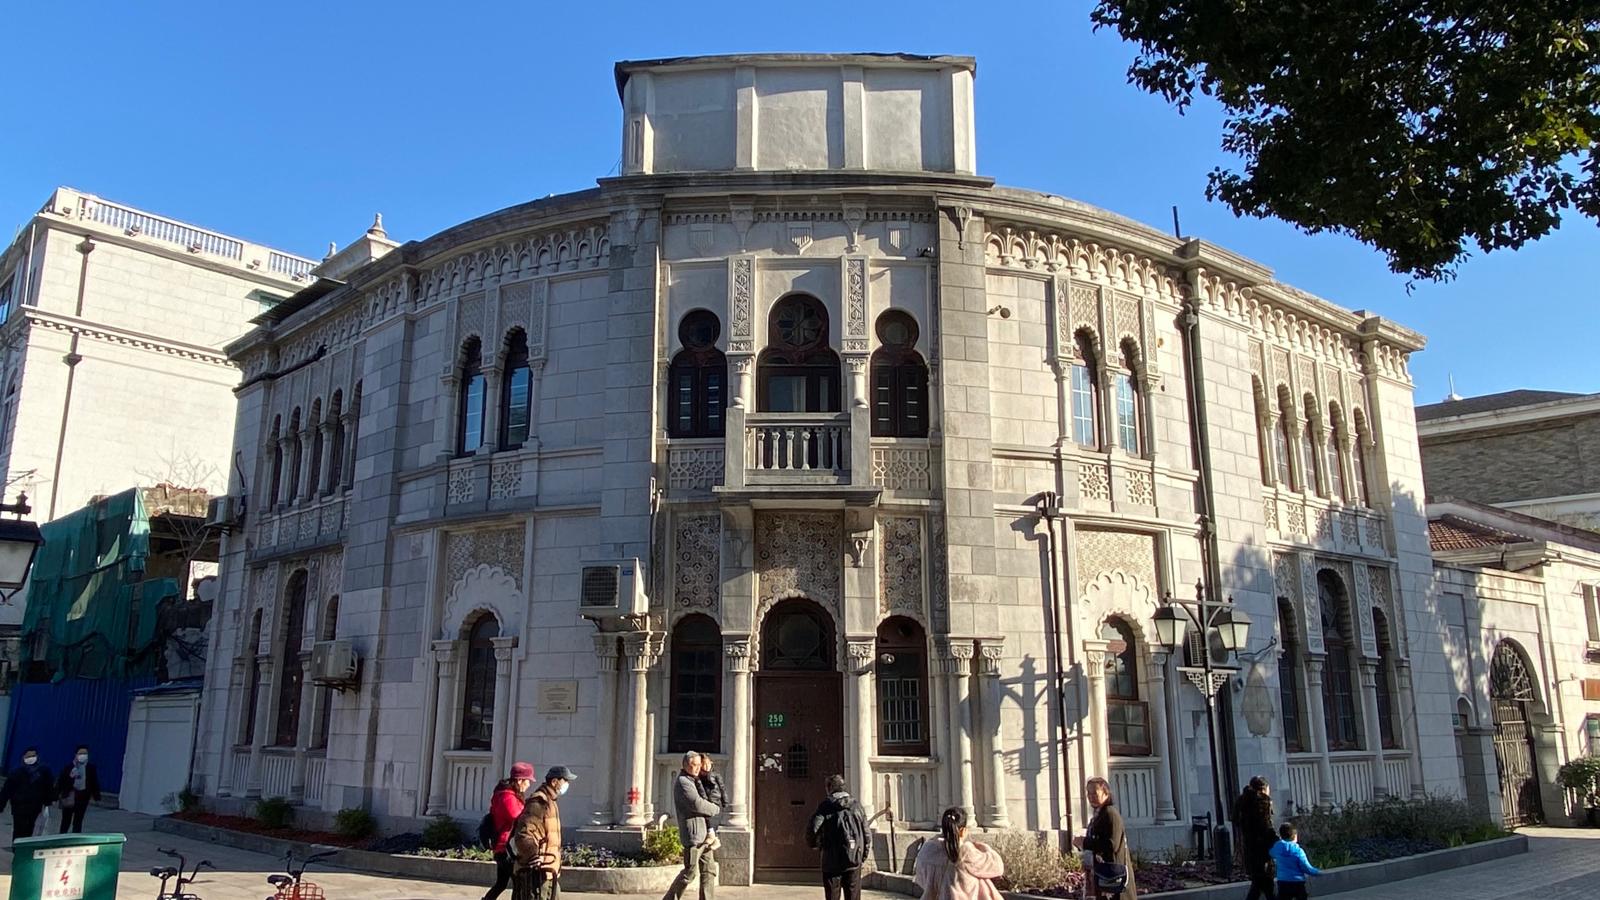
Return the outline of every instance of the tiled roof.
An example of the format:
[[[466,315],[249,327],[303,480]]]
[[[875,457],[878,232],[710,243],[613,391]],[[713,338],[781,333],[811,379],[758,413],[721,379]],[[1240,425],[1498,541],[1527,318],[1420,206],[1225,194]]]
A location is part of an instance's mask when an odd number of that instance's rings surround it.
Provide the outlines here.
[[[1475,397],[1465,398],[1418,406],[1415,410],[1416,420],[1421,421],[1514,408],[1585,396],[1580,393],[1521,389]]]
[[[1429,520],[1428,524],[1431,549],[1436,552],[1443,551],[1472,549],[1527,542],[1530,538],[1472,521],[1453,515],[1445,515]]]

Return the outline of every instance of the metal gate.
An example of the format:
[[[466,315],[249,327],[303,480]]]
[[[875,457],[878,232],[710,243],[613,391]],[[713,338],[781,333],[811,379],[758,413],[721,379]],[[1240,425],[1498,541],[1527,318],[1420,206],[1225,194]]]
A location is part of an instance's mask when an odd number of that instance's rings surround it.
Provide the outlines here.
[[[1528,718],[1527,704],[1533,699],[1531,680],[1519,654],[1509,642],[1502,641],[1497,647],[1492,661],[1490,682],[1493,720],[1495,729],[1494,744],[1504,823],[1508,827],[1541,823],[1543,815],[1538,778],[1537,752]]]

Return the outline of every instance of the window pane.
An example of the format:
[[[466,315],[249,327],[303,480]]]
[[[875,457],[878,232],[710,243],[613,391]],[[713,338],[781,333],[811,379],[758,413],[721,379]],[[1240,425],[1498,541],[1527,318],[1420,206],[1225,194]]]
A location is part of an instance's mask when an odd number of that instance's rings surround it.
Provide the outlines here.
[[[1286,748],[1287,752],[1300,752],[1303,747],[1300,728],[1300,714],[1298,706],[1297,660],[1291,650],[1287,649],[1279,656],[1280,704],[1283,718]]]
[[[1330,429],[1327,446],[1326,461],[1325,467],[1329,484],[1329,493],[1331,497],[1341,500],[1345,499],[1343,476],[1343,454],[1338,434],[1335,430]]]
[[[1320,454],[1311,422],[1307,422],[1302,433],[1302,461],[1306,468],[1304,475],[1305,484],[1303,489],[1308,493],[1319,493]]]
[[[1081,446],[1092,447],[1098,446],[1097,430],[1095,422],[1094,392],[1090,370],[1086,366],[1074,365],[1071,371],[1071,391],[1073,430],[1073,441]]]
[[[1118,413],[1119,443],[1128,453],[1137,455],[1141,452],[1140,447],[1135,393],[1130,376],[1118,373],[1115,377],[1115,385]]]
[[[525,367],[517,367],[510,372],[506,388],[506,402],[504,411],[506,435],[504,444],[508,447],[517,447],[526,441],[529,432],[530,416],[529,402],[530,396],[530,370]]]
[[[771,374],[767,382],[767,400],[766,411],[775,412],[807,412],[806,391],[807,376],[791,374]]]
[[[1588,640],[1592,642],[1600,642],[1600,591],[1593,585],[1584,585],[1583,590],[1584,606],[1587,624]]]
[[[872,373],[872,389],[873,409],[872,432],[873,436],[895,436],[895,424],[894,396],[896,392],[895,375],[895,368],[891,366],[875,366]]]
[[[919,744],[923,741],[921,716],[922,703],[920,682],[913,672],[908,678],[901,658],[897,658],[896,664],[892,668],[896,670],[892,676],[881,678],[879,682],[880,724],[885,745]]]
[[[703,370],[705,377],[704,412],[705,421],[704,436],[722,436],[724,432],[724,369],[720,368]]]
[[[1354,462],[1355,500],[1364,506],[1371,507],[1371,500],[1368,486],[1367,453],[1358,436]]]
[[[485,377],[480,373],[469,376],[463,392],[462,431],[462,453],[471,453],[483,445],[484,404],[486,385]]]
[[[1293,483],[1290,457],[1291,451],[1291,445],[1288,436],[1288,420],[1284,417],[1280,416],[1273,430],[1274,436],[1274,450],[1276,458],[1276,467],[1277,483],[1282,487],[1292,489]]]

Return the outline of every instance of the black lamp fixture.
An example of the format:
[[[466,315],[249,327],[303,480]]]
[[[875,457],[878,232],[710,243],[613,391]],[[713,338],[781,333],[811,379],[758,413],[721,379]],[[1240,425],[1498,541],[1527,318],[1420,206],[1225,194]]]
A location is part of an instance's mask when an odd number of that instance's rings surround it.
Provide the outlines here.
[[[0,513],[12,513],[16,517],[12,519],[0,519],[0,603],[9,604],[11,598],[26,583],[38,549],[44,540],[39,528],[34,522],[21,518],[32,510],[25,493],[18,495],[18,501],[8,504],[0,503]]]

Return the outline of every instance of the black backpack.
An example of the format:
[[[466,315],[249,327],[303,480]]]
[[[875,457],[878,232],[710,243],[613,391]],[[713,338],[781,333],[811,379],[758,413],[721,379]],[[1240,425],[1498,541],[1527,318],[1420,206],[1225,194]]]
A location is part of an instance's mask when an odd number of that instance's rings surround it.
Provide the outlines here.
[[[484,815],[478,826],[477,833],[478,842],[485,848],[492,850],[496,842],[498,835],[491,812]]]
[[[867,831],[864,818],[853,803],[837,810],[830,818],[830,829],[835,844],[842,849],[846,857],[853,866],[860,866],[866,861],[870,848],[870,836]]]

